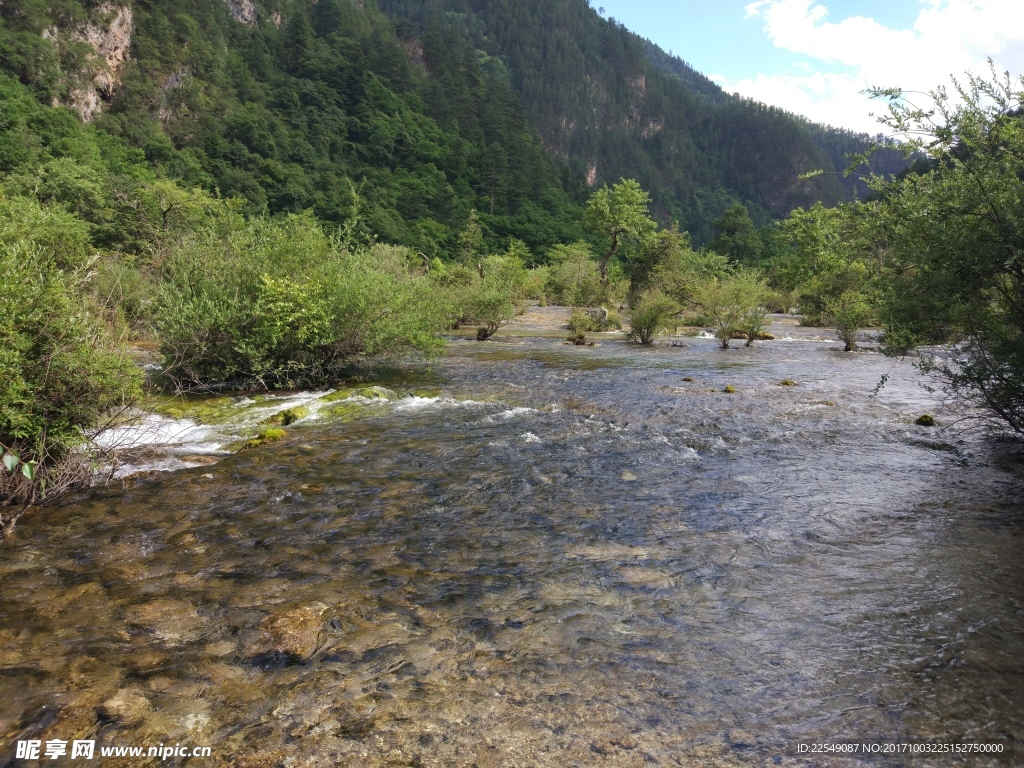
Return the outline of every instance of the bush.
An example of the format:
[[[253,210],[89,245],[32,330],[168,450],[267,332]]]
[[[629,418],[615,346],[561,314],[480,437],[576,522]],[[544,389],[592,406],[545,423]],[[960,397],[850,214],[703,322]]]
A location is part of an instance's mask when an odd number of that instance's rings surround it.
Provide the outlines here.
[[[728,349],[730,340],[735,337],[746,338],[748,345],[756,338],[763,327],[766,315],[763,301],[769,290],[761,279],[751,272],[742,272],[731,277],[706,282],[697,289],[695,299],[705,318],[715,330],[715,334],[724,349]]]
[[[597,306],[601,303],[606,292],[602,285],[599,267],[586,243],[578,242],[570,245],[557,246],[548,254],[552,264],[549,270],[546,293],[549,300],[558,305],[577,307]]]
[[[340,370],[357,362],[400,354],[412,350],[430,354],[444,346],[437,333],[452,322],[451,307],[424,276],[402,273],[401,260],[386,259],[382,269],[380,250],[349,249],[325,234],[312,217],[303,214],[281,221],[255,220],[229,233],[226,238],[208,231],[170,254],[165,265],[165,276],[156,305],[154,322],[165,360],[165,371],[179,389],[197,388],[220,382],[247,388],[318,386],[338,377]]]
[[[826,315],[834,324],[840,338],[845,344],[845,351],[856,351],[856,340],[857,332],[871,323],[873,318],[873,310],[867,295],[861,291],[847,290],[838,298],[827,301],[825,307]]]
[[[74,462],[74,451],[85,444],[85,434],[114,412],[125,410],[140,396],[142,373],[127,356],[115,350],[96,308],[85,295],[84,271],[64,274],[54,263],[64,256],[23,240],[0,243],[0,446],[9,466],[0,470],[0,504],[29,502],[44,490],[57,491],[75,479],[86,480],[90,473]]]
[[[657,290],[651,290],[644,293],[639,299],[630,316],[630,329],[627,333],[627,339],[646,345],[651,344],[655,335],[659,332],[670,327],[670,320],[678,314],[680,305]]]
[[[571,315],[568,322],[568,329],[575,333],[583,333],[592,332],[598,329],[593,317],[588,313],[577,309]]]

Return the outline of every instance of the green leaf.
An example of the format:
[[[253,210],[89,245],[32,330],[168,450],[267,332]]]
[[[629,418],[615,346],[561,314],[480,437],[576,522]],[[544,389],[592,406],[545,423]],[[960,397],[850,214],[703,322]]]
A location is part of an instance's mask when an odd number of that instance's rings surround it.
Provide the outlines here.
[[[13,472],[20,462],[19,456],[12,452],[10,453],[6,453],[3,458],[3,463],[7,470]]]
[[[22,474],[30,481],[34,480],[34,476],[35,462],[31,462],[22,464]]]

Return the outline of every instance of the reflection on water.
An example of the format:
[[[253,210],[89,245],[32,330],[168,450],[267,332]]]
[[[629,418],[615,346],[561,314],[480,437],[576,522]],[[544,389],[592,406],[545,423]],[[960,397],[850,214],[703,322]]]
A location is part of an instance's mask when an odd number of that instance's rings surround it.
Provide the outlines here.
[[[942,413],[910,369],[872,354],[847,355],[821,344],[789,342],[725,352],[698,338],[687,348],[642,349],[611,341],[590,349],[526,339],[504,345],[454,342],[449,356],[431,371],[383,378],[397,398],[298,422],[285,441],[205,466],[131,480],[34,513],[0,554],[0,764],[13,764],[15,739],[96,738],[100,745],[208,744],[223,765],[495,766],[796,765],[795,742],[838,738],[1000,741],[1024,749],[1024,617],[1022,464],[1011,448],[912,424],[924,411]],[[876,398],[869,397],[881,374],[891,372],[893,382]]]

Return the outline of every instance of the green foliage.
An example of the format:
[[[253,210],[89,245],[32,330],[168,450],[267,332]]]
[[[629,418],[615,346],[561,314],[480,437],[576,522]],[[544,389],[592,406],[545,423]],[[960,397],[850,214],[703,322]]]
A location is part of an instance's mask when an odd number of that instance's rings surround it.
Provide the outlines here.
[[[594,319],[589,313],[579,310],[575,310],[570,316],[568,323],[568,329],[575,333],[585,333],[599,330]]]
[[[465,305],[465,315],[470,323],[480,323],[477,334],[477,341],[483,341],[489,339],[499,328],[507,323],[515,316],[517,305],[511,293],[506,287],[495,284],[482,284],[471,295]]]
[[[460,264],[471,266],[475,266],[481,257],[483,245],[483,236],[476,210],[471,210],[466,225],[459,234],[458,241],[457,259]]]
[[[903,354],[919,344],[952,343],[958,352],[950,358],[925,358],[925,367],[940,375],[954,394],[984,406],[999,424],[1024,433],[1024,199],[1021,182],[1024,171],[1024,80],[997,76],[993,70],[989,80],[970,75],[964,84],[955,83],[951,93],[941,88],[928,95],[930,103],[919,108],[901,99],[898,91],[876,93],[889,99],[888,127],[910,139],[909,148],[926,153],[932,163],[897,180],[874,179],[878,199],[864,207],[864,215],[890,246],[886,256],[887,278],[884,302],[885,343],[890,354]]]
[[[759,263],[763,246],[762,240],[744,204],[736,203],[713,222],[717,234],[709,245],[711,249],[727,257],[735,263],[746,266],[755,266]]]
[[[861,291],[851,289],[845,291],[837,297],[827,300],[825,304],[826,317],[835,325],[838,334],[845,344],[845,351],[854,351],[856,347],[856,337],[859,330],[871,324],[874,318],[874,309],[868,295]]]
[[[746,339],[748,346],[762,328],[765,320],[764,299],[769,290],[759,275],[749,272],[741,272],[732,276],[707,282],[701,285],[696,292],[694,301],[715,330],[715,334],[723,349],[728,349],[730,341],[737,334]]]
[[[47,472],[35,473],[36,467],[46,470],[64,460],[72,450],[83,443],[85,432],[97,426],[102,419],[133,404],[140,393],[141,373],[127,356],[115,350],[97,310],[85,295],[86,272],[65,273],[56,266],[60,256],[25,238],[0,243],[0,448],[15,459],[28,481],[45,481]],[[0,479],[0,504],[33,496],[39,486],[23,486]]]
[[[872,294],[872,285],[884,264],[885,245],[880,239],[879,229],[865,215],[866,208],[858,203],[830,209],[817,205],[807,211],[796,209],[784,225],[796,247],[772,265],[771,272],[773,284],[785,291],[793,291],[798,295],[803,324],[817,326],[829,320],[828,306],[834,306],[846,292],[859,293],[865,302]]]
[[[291,216],[279,222],[253,220],[224,235],[208,230],[168,255],[153,321],[166,359],[166,372],[182,389],[224,382],[241,387],[287,387],[320,385],[338,375],[338,371],[359,361],[399,354],[411,349],[431,354],[442,346],[436,334],[446,323],[451,310],[433,293],[426,277],[410,274],[399,261],[382,260],[379,249],[349,249],[330,236],[309,216]]]
[[[688,248],[670,250],[655,266],[648,281],[650,285],[659,289],[683,306],[692,304],[700,285],[707,282],[724,278],[732,273],[727,258],[711,251],[703,250],[695,251]]]
[[[680,231],[676,222],[669,227],[645,238],[629,255],[627,262],[627,268],[630,284],[630,296],[636,296],[652,285],[652,276],[659,270],[671,269],[685,261],[692,251],[689,233]]]
[[[555,246],[548,254],[550,265],[546,294],[554,304],[575,307],[592,307],[601,304],[606,292],[602,284],[599,270],[589,246],[583,240],[571,244]]]
[[[420,34],[429,53],[431,41],[465,39],[484,56],[500,59],[532,125],[552,152],[567,158],[578,177],[593,171],[597,184],[610,183],[622,177],[634,178],[650,192],[660,219],[680,221],[698,244],[707,244],[713,235],[711,222],[737,201],[745,201],[756,224],[821,199],[830,204],[851,197],[858,180],[841,178],[849,152],[864,152],[870,138],[813,124],[781,110],[730,95],[678,59],[661,51],[614,20],[601,18],[595,5],[573,0],[380,0],[383,11],[410,21],[407,37]],[[872,159],[880,173],[904,167],[900,152],[887,150]],[[802,181],[799,174],[819,168],[833,172]]]
[[[671,320],[679,314],[680,307],[674,300],[657,290],[650,290],[640,296],[632,309],[629,319],[629,330],[626,334],[627,338],[635,342],[645,345],[651,344],[656,334],[673,326]]]
[[[487,340],[501,327],[510,321],[515,315],[523,298],[527,274],[522,262],[515,255],[502,257],[490,256],[483,264],[483,277],[464,294],[462,300],[464,322],[480,324],[476,338],[481,341]]]
[[[603,187],[592,194],[587,202],[583,222],[585,227],[607,239],[609,246],[607,252],[600,258],[599,265],[602,285],[608,286],[608,265],[624,240],[631,240],[639,244],[654,234],[657,226],[648,213],[649,196],[634,179],[622,179],[610,188]]]

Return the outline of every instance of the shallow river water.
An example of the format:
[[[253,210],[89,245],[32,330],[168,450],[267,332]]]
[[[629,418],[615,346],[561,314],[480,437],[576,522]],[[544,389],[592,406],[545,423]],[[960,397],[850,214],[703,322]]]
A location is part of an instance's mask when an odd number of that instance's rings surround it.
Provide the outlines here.
[[[309,766],[1016,765],[1024,764],[1024,472],[1020,448],[913,422],[925,411],[947,418],[914,370],[873,353],[845,354],[830,342],[780,341],[723,352],[709,339],[647,349],[607,339],[591,349],[524,337],[500,342],[455,341],[435,365],[367,382],[389,388],[381,397],[309,395],[261,403],[262,413],[293,401],[315,405],[281,441],[197,466],[134,477],[36,511],[23,520],[0,554],[0,765],[28,765],[14,756],[18,739],[96,739],[96,761],[44,760],[40,764]],[[1002,758],[800,757],[798,744],[838,740],[999,742],[1007,751]],[[211,746],[212,758],[99,758],[101,746]],[[206,437],[208,454],[252,424],[227,415],[228,427],[185,426]],[[870,397],[882,374],[890,384]]]

